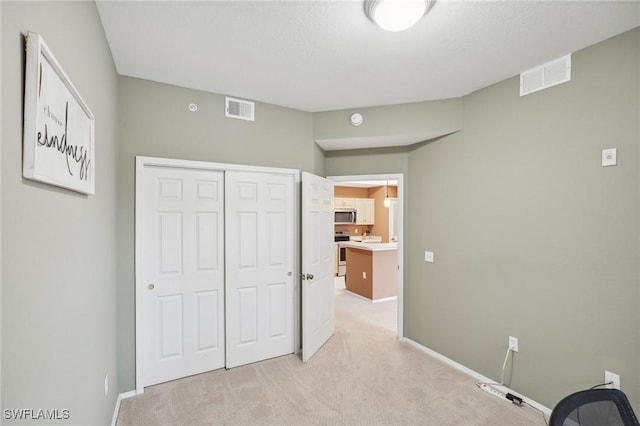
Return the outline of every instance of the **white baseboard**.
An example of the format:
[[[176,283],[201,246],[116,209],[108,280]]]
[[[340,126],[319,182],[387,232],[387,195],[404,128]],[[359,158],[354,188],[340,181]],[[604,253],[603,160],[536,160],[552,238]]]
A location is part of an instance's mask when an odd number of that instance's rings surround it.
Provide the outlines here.
[[[370,299],[361,295],[345,289],[345,293],[347,293],[370,303],[376,303],[388,301],[397,299],[397,296],[394,296],[386,298],[374,299]]]
[[[397,300],[397,296],[393,296],[391,297],[376,299],[375,299],[370,302],[375,303],[384,302],[393,300]]]
[[[128,392],[122,393],[118,395],[115,407],[111,425],[116,426],[118,416],[121,402],[122,400],[136,395],[136,391],[130,391]]]
[[[493,383],[496,381],[470,369],[459,363],[412,340],[404,337],[399,339],[399,340],[408,344],[429,355],[462,372],[482,383]],[[548,418],[551,414],[552,410],[545,406],[503,385],[498,386],[493,386],[506,393],[510,393],[517,396],[529,405],[543,412]]]

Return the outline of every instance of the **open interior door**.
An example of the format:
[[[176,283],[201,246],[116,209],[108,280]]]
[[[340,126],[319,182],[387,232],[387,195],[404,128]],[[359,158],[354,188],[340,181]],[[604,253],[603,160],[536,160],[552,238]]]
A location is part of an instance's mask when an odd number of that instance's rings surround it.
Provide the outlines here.
[[[333,210],[334,186],[333,181],[311,174],[302,172],[302,268],[301,272],[302,282],[302,362],[307,362],[326,341],[334,334],[335,328],[333,260],[334,250],[334,214]]]

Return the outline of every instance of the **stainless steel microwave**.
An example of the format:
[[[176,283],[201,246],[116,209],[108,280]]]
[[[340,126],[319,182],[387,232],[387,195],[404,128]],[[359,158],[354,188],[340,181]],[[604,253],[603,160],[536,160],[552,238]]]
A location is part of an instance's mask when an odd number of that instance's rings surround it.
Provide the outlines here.
[[[334,215],[334,224],[356,224],[356,209],[336,209]]]

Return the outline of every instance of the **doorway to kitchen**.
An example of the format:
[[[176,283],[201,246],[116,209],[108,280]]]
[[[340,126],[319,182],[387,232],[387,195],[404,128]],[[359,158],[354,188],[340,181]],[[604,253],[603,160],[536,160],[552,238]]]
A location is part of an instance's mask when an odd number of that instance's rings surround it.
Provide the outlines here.
[[[349,209],[340,203],[350,204],[349,196],[360,197],[355,191],[359,188],[367,188],[369,200],[365,201],[360,198],[353,198],[354,204],[361,204],[353,208],[357,217],[352,224],[336,224],[336,239],[350,239],[348,243],[336,243],[336,263],[346,260],[346,276],[351,279],[342,281],[351,285],[348,296],[358,297],[372,306],[384,304],[398,306],[395,311],[397,336],[400,340],[404,337],[403,324],[404,263],[403,259],[404,233],[403,221],[404,215],[404,174],[384,174],[332,176],[327,177],[335,182],[337,195],[347,194],[336,198],[336,209]],[[371,208],[385,214],[373,215],[373,219],[365,218]],[[364,315],[372,310],[365,307],[362,311]],[[387,288],[389,283],[393,283],[393,289]],[[360,286],[366,286],[362,292]],[[339,275],[338,280],[344,279]]]

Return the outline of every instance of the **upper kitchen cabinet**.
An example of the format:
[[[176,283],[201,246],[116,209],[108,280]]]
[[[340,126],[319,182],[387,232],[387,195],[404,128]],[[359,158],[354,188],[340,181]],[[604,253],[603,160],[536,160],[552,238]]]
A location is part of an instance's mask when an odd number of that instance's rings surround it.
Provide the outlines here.
[[[375,200],[367,198],[354,198],[356,213],[356,225],[374,225],[375,221]]]
[[[355,202],[353,198],[334,198],[334,208],[339,209],[352,209],[356,208]]]

